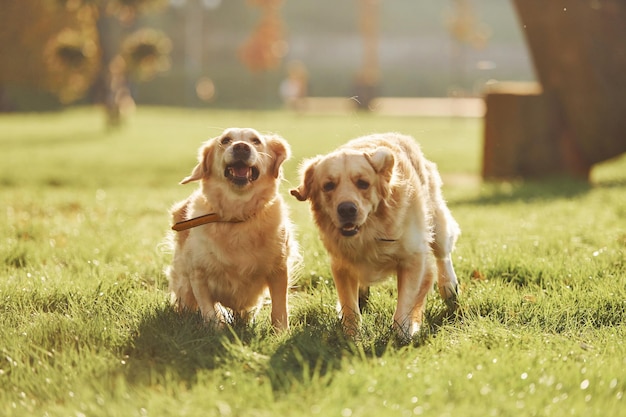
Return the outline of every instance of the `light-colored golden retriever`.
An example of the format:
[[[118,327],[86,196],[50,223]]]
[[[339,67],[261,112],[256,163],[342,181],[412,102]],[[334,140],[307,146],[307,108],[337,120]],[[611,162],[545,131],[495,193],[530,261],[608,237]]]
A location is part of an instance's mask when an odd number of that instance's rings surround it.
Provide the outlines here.
[[[172,263],[167,272],[172,301],[178,309],[199,310],[205,321],[219,323],[235,317],[248,319],[259,309],[268,289],[272,304],[271,321],[276,330],[288,329],[287,296],[291,270],[299,255],[286,205],[278,190],[282,177],[281,165],[290,155],[290,149],[286,141],[277,135],[263,135],[251,128],[229,128],[220,135],[205,142],[199,151],[198,163],[189,176],[182,180],[181,184],[200,180],[200,187],[185,200],[174,205],[171,213],[176,233],[173,240],[174,251]],[[194,226],[200,220],[208,217],[212,222]],[[193,228],[178,227],[190,223]]]
[[[355,139],[327,155],[315,157],[303,163],[301,184],[290,193],[301,201],[309,200],[314,220],[319,229],[322,241],[330,255],[332,272],[338,296],[340,312],[344,329],[348,335],[356,335],[361,321],[359,295],[369,291],[369,286],[393,274],[397,275],[398,298],[393,324],[401,338],[406,339],[415,335],[421,325],[426,295],[433,286],[434,274],[433,253],[438,271],[438,286],[441,296],[452,305],[456,305],[458,282],[452,263],[451,254],[460,231],[442,196],[441,189],[442,182],[435,164],[427,160],[414,138],[396,133],[372,134]]]

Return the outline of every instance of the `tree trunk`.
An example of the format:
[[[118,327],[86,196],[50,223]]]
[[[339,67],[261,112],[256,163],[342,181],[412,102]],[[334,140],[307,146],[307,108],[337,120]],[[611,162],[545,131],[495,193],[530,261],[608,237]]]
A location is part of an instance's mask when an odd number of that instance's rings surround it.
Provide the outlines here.
[[[622,0],[513,0],[532,56],[536,72],[545,93],[556,97],[568,127],[572,134],[573,143],[581,157],[590,165],[612,158],[626,151],[626,66],[626,3]]]
[[[116,127],[121,121],[121,116],[119,96],[119,89],[126,85],[125,78],[120,81],[120,76],[125,77],[125,68],[120,75],[120,69],[115,66],[120,64],[115,62],[119,52],[123,30],[120,23],[116,17],[107,15],[104,10],[100,10],[96,24],[101,50],[101,66],[92,89],[92,98],[93,102],[103,105],[105,110],[106,118],[106,123],[108,127]]]

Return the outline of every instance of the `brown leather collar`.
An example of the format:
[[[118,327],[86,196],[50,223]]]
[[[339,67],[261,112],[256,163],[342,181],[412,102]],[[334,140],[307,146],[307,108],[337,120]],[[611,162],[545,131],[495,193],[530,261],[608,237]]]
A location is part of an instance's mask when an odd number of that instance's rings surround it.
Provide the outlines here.
[[[190,219],[182,221],[176,223],[172,226],[172,230],[179,232],[199,226],[210,223],[220,222],[229,223],[240,223],[245,221],[253,217],[258,213],[255,212],[245,218],[240,220],[224,220],[216,213],[211,213],[203,215]],[[265,204],[265,208],[274,202],[275,202],[275,197]]]
[[[175,223],[172,227],[172,230],[181,231],[196,227],[202,225],[215,222],[219,222],[220,218],[217,213],[210,213],[205,215],[204,215],[187,220]]]

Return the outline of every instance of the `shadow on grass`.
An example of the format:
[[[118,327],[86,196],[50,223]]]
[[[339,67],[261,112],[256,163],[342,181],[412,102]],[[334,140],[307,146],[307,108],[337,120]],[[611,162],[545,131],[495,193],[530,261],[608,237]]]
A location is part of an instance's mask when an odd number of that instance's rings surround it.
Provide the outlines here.
[[[427,342],[430,338],[435,337],[441,328],[445,326],[460,322],[463,320],[463,305],[458,305],[453,308],[446,306],[444,302],[435,303],[434,300],[430,300],[430,307],[427,307],[424,316],[424,325],[418,337],[414,340],[413,345],[415,346],[419,346]]]
[[[619,186],[619,183],[611,184],[605,183],[593,185],[585,181],[566,178],[554,178],[543,181],[495,182],[484,183],[479,197],[468,199],[455,201],[453,205],[496,205],[504,203],[519,202],[528,202],[547,201],[555,199],[572,198],[585,194],[595,187]]]
[[[424,317],[424,324],[418,335],[408,342],[398,337],[391,324],[393,311],[365,311],[360,336],[355,340],[345,336],[340,322],[332,308],[322,314],[305,314],[295,317],[296,329],[278,348],[271,357],[269,369],[273,372],[272,379],[275,389],[287,390],[293,381],[303,382],[308,379],[325,377],[328,373],[342,368],[345,359],[367,360],[382,356],[391,350],[419,348],[424,345],[439,332],[440,328],[463,318],[459,309],[453,310],[446,307],[443,302],[432,303],[433,307],[428,307]]]
[[[338,320],[329,320],[328,317],[308,315],[294,320],[295,326],[287,337],[275,350],[270,357],[268,364],[268,372],[274,390],[287,391],[292,384],[325,377],[328,373],[341,368],[343,358],[352,352],[350,341],[344,337]]]
[[[332,378],[333,372],[342,368],[345,359],[365,360],[381,356],[390,349],[399,349],[407,346],[396,338],[389,321],[374,312],[367,312],[377,318],[364,325],[361,339],[354,341],[344,336],[339,320],[332,309],[317,305],[296,311],[292,320],[292,328],[287,335],[276,335],[268,324],[250,324],[236,323],[231,327],[218,329],[207,327],[199,315],[194,313],[178,314],[168,306],[163,306],[145,316],[125,350],[126,364],[124,372],[128,381],[135,385],[151,385],[156,381],[177,380],[188,386],[194,385],[198,379],[198,373],[213,370],[252,372],[270,381],[275,392],[287,392],[293,384],[299,384],[322,378]],[[413,340],[412,347],[419,347],[438,332],[439,328],[454,319],[455,315],[447,312],[444,307],[429,309],[426,315],[426,324],[419,336]]]
[[[156,375],[173,374],[175,377],[192,384],[199,370],[217,368],[226,353],[224,347],[227,342],[222,331],[210,328],[204,324],[200,316],[192,313],[179,314],[168,306],[164,306],[145,316],[135,331],[133,337],[124,352],[128,360],[126,371],[127,377],[130,382],[138,384],[148,383]]]
[[[269,324],[254,324],[236,323],[226,328],[212,328],[206,325],[198,314],[191,313],[179,314],[168,306],[164,306],[146,316],[138,326],[133,337],[124,352],[127,359],[125,374],[130,383],[138,385],[150,384],[157,380],[175,378],[188,385],[195,384],[199,372],[223,368],[227,370],[244,369],[269,378],[275,390],[287,389],[294,382],[309,379],[315,374],[319,376],[339,367],[343,355],[351,353],[349,343],[342,335],[339,324],[326,320],[317,320],[294,324],[291,331],[285,336],[275,334]]]

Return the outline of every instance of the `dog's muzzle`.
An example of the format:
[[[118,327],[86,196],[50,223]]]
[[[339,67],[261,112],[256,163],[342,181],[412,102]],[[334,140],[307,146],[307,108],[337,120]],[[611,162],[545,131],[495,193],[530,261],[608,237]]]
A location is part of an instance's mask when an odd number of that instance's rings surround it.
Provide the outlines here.
[[[234,143],[231,150],[230,150],[233,162],[227,165],[224,172],[224,176],[236,185],[243,186],[258,179],[260,172],[256,166],[252,164],[252,152],[250,146],[244,142]]]
[[[357,234],[359,230],[359,226],[355,223],[357,218],[358,210],[356,205],[352,202],[343,202],[338,205],[337,210],[338,217],[341,224],[340,230],[342,235],[348,237],[353,236]]]

